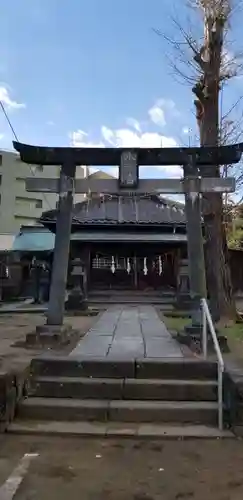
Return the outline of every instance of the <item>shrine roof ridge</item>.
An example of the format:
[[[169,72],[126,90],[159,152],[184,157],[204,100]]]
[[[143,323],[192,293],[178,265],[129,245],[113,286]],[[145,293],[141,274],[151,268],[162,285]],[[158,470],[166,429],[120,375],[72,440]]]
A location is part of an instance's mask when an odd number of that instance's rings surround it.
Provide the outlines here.
[[[108,166],[120,165],[122,153],[128,151],[137,154],[137,164],[145,166],[166,165],[185,165],[192,161],[199,165],[218,165],[238,163],[240,161],[243,150],[243,143],[217,147],[194,147],[158,148],[134,148],[130,147],[122,148],[94,148],[86,147],[82,148],[72,147],[51,147],[28,145],[13,140],[13,145],[16,151],[20,153],[21,160],[26,163],[32,164],[51,165],[59,165],[66,163],[81,165]]]

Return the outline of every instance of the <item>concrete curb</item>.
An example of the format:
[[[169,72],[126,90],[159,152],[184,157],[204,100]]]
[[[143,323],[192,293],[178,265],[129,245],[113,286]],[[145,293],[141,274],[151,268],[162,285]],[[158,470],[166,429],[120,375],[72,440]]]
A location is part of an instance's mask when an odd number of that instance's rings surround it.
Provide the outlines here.
[[[37,422],[29,421],[21,422],[17,420],[9,426],[9,433],[15,435],[57,436],[62,437],[96,438],[115,439],[134,439],[165,440],[216,439],[235,439],[234,434],[227,430],[221,432],[214,428],[201,425],[189,426],[177,426],[149,424],[113,423],[86,422],[48,421]]]
[[[30,308],[26,307],[22,307],[20,308],[6,309],[2,308],[2,310],[0,307],[0,315],[4,315],[21,314],[42,314],[46,312],[48,308],[44,307],[36,307]]]
[[[24,307],[18,308],[4,309],[4,307],[0,308],[0,315],[25,314],[42,314],[47,312],[48,308],[43,306],[43,307],[39,306],[41,307]],[[84,314],[82,310],[78,311],[69,311],[65,310],[65,316],[72,317],[72,316],[77,317],[81,317],[98,316],[100,312],[97,307],[97,310],[93,311],[88,312],[90,313]],[[102,312],[106,309],[104,305],[103,306],[101,313]]]

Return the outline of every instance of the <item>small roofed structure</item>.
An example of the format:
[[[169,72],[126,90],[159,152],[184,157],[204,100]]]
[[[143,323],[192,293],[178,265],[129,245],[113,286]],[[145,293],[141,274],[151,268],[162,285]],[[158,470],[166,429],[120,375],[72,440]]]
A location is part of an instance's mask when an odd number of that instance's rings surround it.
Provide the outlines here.
[[[187,238],[186,233],[186,222],[183,204],[154,195],[131,195],[127,194],[117,195],[100,194],[95,196],[86,195],[86,200],[73,206],[70,256],[71,259],[81,258],[87,269],[88,289],[104,288],[117,289],[123,288],[128,289],[177,289],[178,281],[178,268],[181,256],[185,251]],[[53,233],[55,234],[57,210],[52,210],[42,214],[40,222]],[[90,175],[101,175],[98,172]]]

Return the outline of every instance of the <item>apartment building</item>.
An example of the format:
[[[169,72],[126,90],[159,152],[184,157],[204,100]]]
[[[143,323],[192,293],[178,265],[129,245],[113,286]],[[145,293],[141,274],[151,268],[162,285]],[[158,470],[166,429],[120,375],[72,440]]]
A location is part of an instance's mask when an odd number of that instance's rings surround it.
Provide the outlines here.
[[[55,178],[59,176],[59,171],[60,167],[56,166],[31,166],[23,163],[17,153],[9,151],[0,151],[0,234],[16,234],[22,225],[34,225],[41,215],[43,211],[55,208],[57,203],[57,194],[39,193],[35,193],[27,192],[25,188],[25,179],[32,176],[50,178]],[[83,178],[88,175],[88,171],[87,167],[79,166],[76,173],[76,178]],[[78,193],[75,197],[75,203],[83,200],[84,195]]]

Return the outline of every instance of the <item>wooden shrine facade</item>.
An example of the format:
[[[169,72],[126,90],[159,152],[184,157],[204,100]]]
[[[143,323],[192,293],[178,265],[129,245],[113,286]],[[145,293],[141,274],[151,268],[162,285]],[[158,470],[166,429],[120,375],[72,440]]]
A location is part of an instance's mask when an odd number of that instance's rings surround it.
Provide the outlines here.
[[[179,271],[181,258],[185,257],[186,247],[186,229],[184,209],[183,204],[173,202],[154,195],[105,195],[93,196],[85,201],[74,206],[73,210],[71,243],[70,250],[70,263],[75,259],[81,259],[86,272],[88,290],[140,290],[177,291],[179,283]],[[55,210],[43,213],[41,221],[50,231],[55,232],[57,212]],[[70,265],[68,283],[72,285],[70,274]]]
[[[86,269],[88,289],[93,290],[101,289],[104,290],[159,290],[164,291],[177,289],[177,272],[179,261],[179,249],[172,246],[158,244],[141,242],[134,245],[132,242],[123,244],[107,243],[97,242],[97,243],[77,245],[74,241],[71,245],[71,251],[70,256],[76,258],[81,257]]]
[[[141,252],[141,244],[134,245],[126,244],[122,249],[117,245],[113,245],[109,247],[97,247],[91,250],[90,256],[89,277],[89,283],[91,288],[98,289],[112,289],[139,290],[164,290],[175,289],[177,285],[176,276],[177,261],[178,255],[174,248],[161,248],[161,245],[145,245]]]

